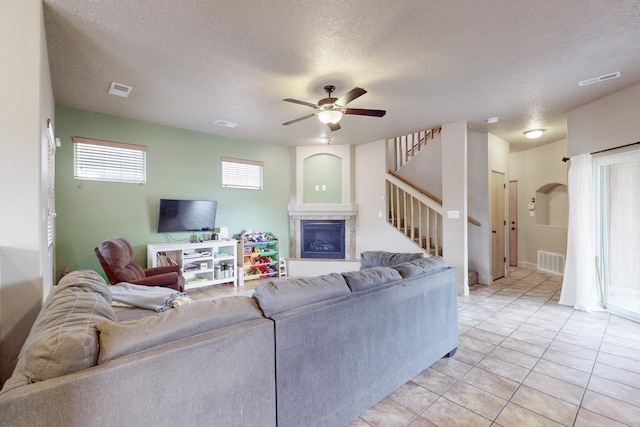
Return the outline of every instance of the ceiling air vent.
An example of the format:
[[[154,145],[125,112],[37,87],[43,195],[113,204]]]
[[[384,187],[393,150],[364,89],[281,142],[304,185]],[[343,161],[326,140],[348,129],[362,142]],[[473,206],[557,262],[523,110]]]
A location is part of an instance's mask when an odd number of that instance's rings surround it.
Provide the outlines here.
[[[132,90],[132,87],[117,83],[113,82],[112,83],[108,93],[112,95],[123,97],[128,97]]]
[[[216,120],[214,123],[215,125],[228,127],[230,128],[234,128],[238,126],[238,123],[236,123],[228,121],[220,120]]]
[[[578,82],[579,86],[585,86],[616,78],[620,77],[621,73],[619,72],[615,72],[613,73],[612,73],[593,78],[585,80]]]

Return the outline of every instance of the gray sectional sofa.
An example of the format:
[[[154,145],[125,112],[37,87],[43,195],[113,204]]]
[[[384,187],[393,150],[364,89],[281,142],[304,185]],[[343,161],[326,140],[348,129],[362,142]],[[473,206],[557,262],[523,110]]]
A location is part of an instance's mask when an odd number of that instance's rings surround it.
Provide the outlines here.
[[[192,426],[275,426],[275,387],[273,322],[265,318],[252,298],[231,298],[190,304],[158,314],[148,310],[138,310],[142,318],[119,323],[111,304],[109,288],[98,274],[92,271],[80,271],[65,276],[48,297],[22,349],[15,369],[0,393],[0,426],[158,426],[169,425]]]
[[[343,426],[440,358],[455,352],[458,340],[455,273],[441,258],[369,252],[362,254],[362,270],[310,278],[281,278],[259,284],[252,297],[233,297],[212,301],[200,301],[157,314],[148,310],[134,309],[137,319],[125,321],[112,309],[108,285],[94,272],[84,271],[66,275],[47,299],[22,350],[14,374],[0,391],[0,425],[17,426],[45,425],[52,426],[194,425],[229,426]]]

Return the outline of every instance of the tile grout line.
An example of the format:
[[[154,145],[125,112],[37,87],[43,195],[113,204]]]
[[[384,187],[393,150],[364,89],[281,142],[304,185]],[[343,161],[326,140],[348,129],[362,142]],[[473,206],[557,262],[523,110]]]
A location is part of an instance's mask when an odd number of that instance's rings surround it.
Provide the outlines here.
[[[589,376],[586,383],[581,397],[578,406],[578,410],[574,418],[573,425],[577,422],[578,415],[582,406],[582,404],[592,378],[594,369],[597,362],[601,347],[602,347],[602,343],[606,334],[606,330],[610,321],[610,316],[607,320],[607,325],[603,334],[600,340],[594,361],[594,362],[589,373]]]
[[[568,316],[565,320],[560,328],[556,332],[550,342],[546,345],[545,349],[537,359],[536,363],[529,369],[527,374],[518,384],[503,407],[498,413],[492,421],[493,423],[497,423],[497,420],[509,403],[516,405],[524,409],[535,413],[555,423],[556,421],[521,406],[516,403],[511,401],[520,388],[540,361],[553,342],[554,342],[561,330],[566,324],[571,316]],[[524,321],[521,324],[516,330],[518,329],[549,303],[558,292],[554,292],[543,304]],[[546,279],[528,290],[534,289],[543,283],[548,279]],[[576,417],[578,412],[576,411]],[[547,394],[541,391],[540,392]]]
[[[549,275],[523,269],[519,271],[529,273],[513,278],[509,283],[499,283],[493,288],[488,287],[468,300],[458,302],[458,320],[462,316],[469,319],[468,324],[457,322],[466,330],[458,337],[465,337],[493,346],[486,354],[486,347],[481,351],[459,345],[461,349],[472,352],[465,361],[451,357],[463,365],[456,368],[455,364],[427,368],[455,380],[440,392],[435,394],[436,398],[417,414],[406,406],[396,400],[390,399],[411,413],[411,418],[407,426],[415,423],[421,418],[429,420],[425,415],[441,398],[449,404],[455,405],[484,420],[491,426],[499,426],[498,420],[510,403],[519,408],[554,423],[562,423],[512,401],[514,397],[534,372],[547,376],[568,385],[581,388],[581,394],[577,389],[569,394],[561,393],[557,397],[535,387],[527,386],[548,397],[575,407],[576,411],[569,426],[575,426],[581,411],[588,409],[582,407],[588,388],[591,383],[599,357],[603,352],[603,346],[610,330],[622,328],[613,324],[610,313],[601,319],[596,317],[593,324],[596,332],[603,328],[596,342],[590,333],[586,334],[581,332],[583,324],[588,320],[582,317],[583,312],[567,307],[567,312],[552,309],[557,306],[562,307],[558,303],[559,289],[549,294],[549,290],[557,289],[558,285]],[[548,370],[536,371],[542,360],[566,369],[574,369],[569,360],[562,358],[558,361],[542,359],[554,346],[558,347],[552,351],[574,358],[573,347],[582,348],[594,355],[589,371],[577,370],[587,375],[586,381],[573,382],[565,380],[565,376]],[[504,401],[492,420],[463,404],[450,399],[453,397],[459,400],[461,395],[444,396],[459,384],[465,384]],[[516,386],[506,399],[462,379],[474,368],[507,380],[514,382]],[[489,357],[527,370],[520,381],[515,381],[504,375],[512,373],[498,370],[501,374],[490,371],[479,365]],[[507,339],[540,347],[539,356],[524,352],[521,347],[502,347]],[[507,360],[508,352],[500,356],[493,354],[499,347],[526,356],[534,358],[533,362],[521,359],[514,355],[513,361]],[[491,326],[499,330],[502,319],[512,321],[518,325],[507,334],[492,332]],[[501,314],[519,316],[522,321],[507,317],[498,320],[494,317]],[[619,382],[614,378],[601,377],[606,380],[629,387],[638,388],[633,385]],[[532,335],[532,342],[526,341],[527,335],[514,337],[517,332]],[[611,420],[617,423],[623,422],[596,412],[598,416]],[[624,367],[602,363],[611,368],[627,371]],[[609,398],[635,407],[639,407],[605,394]],[[499,308],[495,311],[488,309],[493,301]],[[371,424],[359,418],[366,426],[375,427],[379,424]],[[432,393],[432,389],[416,383],[416,385]],[[591,357],[581,356],[576,357],[581,360],[591,360]],[[475,337],[468,334],[474,331],[479,332]],[[464,365],[470,367],[464,371],[459,372]],[[487,329],[478,328],[486,322]],[[527,308],[528,304],[535,311],[530,312]],[[481,333],[491,334],[497,338],[487,335],[483,337]],[[522,330],[523,326],[529,326],[529,330]],[[517,377],[523,373],[515,371]],[[613,346],[620,346],[614,341]],[[501,332],[507,332],[505,327]],[[475,362],[477,356],[482,356]],[[540,339],[533,339],[533,335]],[[580,350],[575,350],[580,354]]]
[[[520,322],[520,326],[513,331],[508,335],[503,338],[498,344],[488,343],[495,346],[493,350],[488,354],[484,354],[484,356],[479,360],[472,365],[471,366],[479,369],[506,379],[510,381],[514,381],[512,379],[504,377],[482,368],[483,367],[477,366],[488,356],[502,343],[521,327],[524,323],[532,317],[543,307],[552,299],[556,292],[549,297],[537,310],[533,312],[528,316],[526,320]],[[509,403],[514,403],[511,400],[524,381],[532,370],[532,367],[527,374],[511,394],[508,399],[504,399],[505,401],[504,403],[493,419],[486,418],[486,417],[469,408],[462,406],[464,408],[489,421],[493,424],[497,423],[497,419],[500,415],[504,409]],[[517,301],[525,295],[530,291],[536,288],[542,284],[546,279],[541,282],[528,288],[525,292],[509,303],[504,306],[499,310],[495,312],[491,315],[481,322],[479,324],[485,321],[501,311],[506,308],[513,303]],[[467,384],[478,389],[475,385],[468,383],[462,379],[464,375],[459,378],[456,378],[456,381],[449,387],[439,396],[457,405],[457,403],[452,401],[443,395],[460,382]],[[477,305],[479,302],[490,299],[491,297],[495,296],[507,287],[505,287],[477,301],[474,305]],[[500,396],[495,396],[492,392],[481,389],[480,390],[502,399]],[[464,335],[468,332],[477,328],[477,325],[476,325],[462,335]],[[428,409],[433,403],[427,407],[420,415],[428,410]],[[498,359],[508,363],[512,363],[504,360],[498,357],[495,357]],[[486,331],[480,329],[481,331],[493,333],[490,331]],[[516,350],[512,350],[520,353],[522,352]],[[542,356],[538,357],[538,361],[542,358],[540,357]],[[530,276],[532,274],[528,274],[526,277]],[[520,341],[514,338],[511,338],[515,340]],[[522,278],[518,279],[522,281]],[[568,320],[565,320],[565,324],[566,322]],[[559,332],[556,332],[556,336],[557,334]],[[547,349],[548,347],[550,345],[547,345]],[[492,334],[499,335],[494,333]],[[474,337],[469,337],[472,338]],[[518,366],[520,365],[515,365]],[[522,408],[525,409],[527,408]]]
[[[596,356],[591,370],[589,373],[589,377],[582,396],[580,402],[579,409],[582,408],[582,403],[587,391],[589,390],[588,387],[594,374],[595,367],[598,362],[598,357],[600,354],[601,348],[607,333],[611,319],[611,315],[607,319],[605,328],[597,350]],[[597,413],[602,417],[613,421],[617,423],[624,424],[621,421],[612,419],[605,415]],[[626,403],[614,397],[604,395],[610,398],[621,402],[622,403]],[[577,421],[578,412],[574,420],[574,426]],[[594,391],[592,393],[602,394]],[[616,381],[611,381],[621,384]],[[636,404],[632,406],[637,406]]]

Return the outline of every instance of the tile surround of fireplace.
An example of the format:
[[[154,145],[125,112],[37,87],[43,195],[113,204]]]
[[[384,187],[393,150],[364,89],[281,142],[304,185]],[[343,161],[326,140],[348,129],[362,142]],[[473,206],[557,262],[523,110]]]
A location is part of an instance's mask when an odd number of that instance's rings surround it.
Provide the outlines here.
[[[295,214],[291,212],[289,218],[290,228],[290,256],[293,258],[302,259],[301,249],[302,249],[301,221],[314,220],[318,221],[335,220],[340,220],[344,221],[344,257],[339,259],[331,259],[336,261],[345,260],[351,261],[355,260],[356,240],[356,216],[355,212],[328,212],[324,214],[321,212],[305,213],[297,212]],[[320,259],[328,259],[326,258],[317,258]]]

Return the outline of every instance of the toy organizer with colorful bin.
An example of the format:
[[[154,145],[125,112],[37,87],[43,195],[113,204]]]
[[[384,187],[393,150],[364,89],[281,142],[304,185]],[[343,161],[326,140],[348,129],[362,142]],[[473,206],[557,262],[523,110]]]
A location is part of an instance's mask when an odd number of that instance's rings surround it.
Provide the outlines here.
[[[255,233],[251,231],[246,231],[237,235],[239,245],[238,252],[242,254],[242,265],[244,272],[244,281],[259,279],[257,278],[279,277],[279,242],[272,234],[263,232]]]

